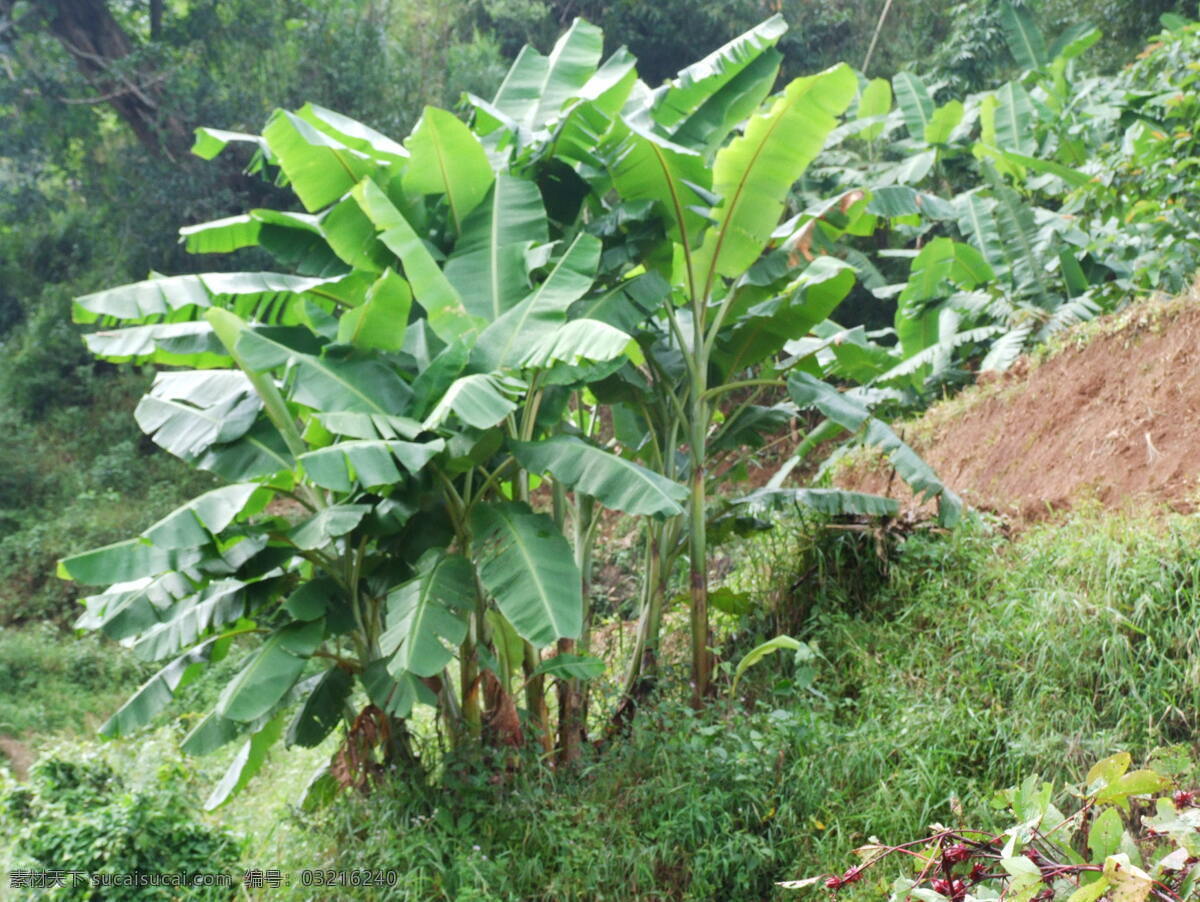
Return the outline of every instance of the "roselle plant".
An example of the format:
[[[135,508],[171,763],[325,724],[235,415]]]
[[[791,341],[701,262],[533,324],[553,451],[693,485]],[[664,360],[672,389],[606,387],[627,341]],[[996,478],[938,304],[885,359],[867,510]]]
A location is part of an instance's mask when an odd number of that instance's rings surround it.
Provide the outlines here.
[[[1186,747],[1157,750],[1147,768],[1130,771],[1131,755],[1123,752],[1096,763],[1079,786],[1068,788],[1078,804],[1068,816],[1053,804],[1054,787],[1033,775],[1020,785],[998,793],[992,806],[1009,810],[1016,822],[1003,832],[934,825],[927,836],[892,846],[876,840],[855,851],[861,861],[843,872],[779,883],[784,888],[822,887],[835,897],[844,890],[899,902],[979,902],[1002,899],[1015,902],[1091,902],[1106,898],[1115,902],[1181,902],[1193,899],[1200,888],[1200,791],[1186,781],[1195,776],[1195,764]],[[897,877],[889,889],[876,878],[883,864],[899,861],[908,875]]]
[[[592,548],[601,507],[644,519],[647,538],[641,653],[653,647],[673,562],[686,552],[691,574],[693,693],[698,703],[710,690],[706,537],[713,454],[739,453],[783,413],[744,402],[725,417],[719,403],[735,391],[781,387],[789,374],[821,375],[814,354],[778,356],[783,346],[826,318],[854,282],[851,268],[835,260],[795,258],[778,228],[788,190],[820,148],[856,89],[846,67],[795,81],[765,103],[776,74],[781,21],[774,18],[652,92],[623,50],[602,61],[602,34],[578,20],[546,57],[526,48],[491,102],[474,98],[472,123],[429,107],[403,143],[316,105],[273,114],[260,136],[201,129],[195,151],[206,158],[243,143],[254,150],[249,169],[291,187],[304,211],[260,210],[180,230],[191,252],[214,254],[259,247],[288,270],[160,277],[78,298],[75,318],[102,327],[86,340],[103,359],[165,366],[134,414],[143,430],[164,449],[230,483],[194,499],[133,539],[61,561],[60,575],[109,589],[88,599],[79,627],[100,630],[164,666],[101,729],[107,736],[127,735],[147,723],[208,665],[238,648],[245,660],[214,706],[183,741],[186,750],[203,754],[238,739],[244,743],[209,803],[219,805],[250,780],[275,742],[314,747],[340,727],[346,734],[325,778],[360,786],[384,763],[422,771],[409,726],[419,704],[432,706],[450,744],[462,748],[535,742],[564,762],[577,757],[585,736],[586,685],[605,665],[587,654]],[[781,490],[828,510],[894,511],[884,499],[830,491]],[[560,689],[553,709],[547,679]]]

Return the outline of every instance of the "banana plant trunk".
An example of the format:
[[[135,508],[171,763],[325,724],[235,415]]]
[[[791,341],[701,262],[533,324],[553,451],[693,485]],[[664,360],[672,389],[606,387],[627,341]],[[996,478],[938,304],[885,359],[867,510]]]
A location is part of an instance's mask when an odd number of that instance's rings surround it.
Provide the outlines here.
[[[694,310],[693,365],[691,369],[690,449],[691,479],[690,503],[688,512],[689,540],[689,561],[692,700],[693,707],[700,708],[710,693],[711,671],[707,575],[706,508],[706,447],[709,418],[706,395],[708,361],[705,351],[704,304],[696,304]]]
[[[706,503],[705,485],[706,471],[704,464],[704,429],[698,411],[693,426],[692,444],[693,448],[689,518],[689,575],[691,606],[690,615],[692,666],[692,705],[698,709],[711,692],[711,657],[709,652],[710,638],[708,610],[706,521],[705,511]]]
[[[525,640],[523,668],[526,681],[525,688],[526,705],[530,723],[530,729],[546,754],[552,754],[554,750],[554,735],[550,723],[549,711],[546,699],[545,674],[533,675],[541,660],[539,654],[532,644]]]
[[[569,766],[581,758],[583,744],[586,740],[587,684],[576,678],[560,678],[558,682],[559,706],[559,764]],[[574,529],[573,543],[575,556],[581,579],[582,633],[578,647],[586,654],[589,644],[591,607],[590,598],[594,522],[597,516],[593,498],[579,495],[575,500],[573,521]],[[557,649],[559,654],[576,654],[577,642],[570,639],[559,639]],[[564,507],[556,494],[556,511]]]

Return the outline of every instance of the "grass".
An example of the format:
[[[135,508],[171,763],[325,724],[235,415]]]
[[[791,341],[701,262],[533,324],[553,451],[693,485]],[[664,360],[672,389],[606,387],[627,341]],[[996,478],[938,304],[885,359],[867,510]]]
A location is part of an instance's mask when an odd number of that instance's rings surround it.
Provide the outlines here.
[[[82,735],[92,732],[154,671],[123,648],[93,635],[78,639],[49,625],[40,624],[22,628],[0,628],[0,711],[0,732],[15,736],[58,734]]]
[[[813,692],[797,681],[787,656],[776,655],[747,672],[735,700],[726,695],[700,715],[667,692],[638,716],[630,734],[591,754],[577,773],[558,774],[531,763],[514,771],[506,762],[446,762],[443,789],[425,789],[400,774],[368,796],[347,793],[324,811],[303,812],[294,804],[308,775],[331,750],[276,754],[246,794],[218,813],[221,822],[246,838],[245,865],[291,872],[291,887],[271,891],[271,899],[322,898],[322,892],[298,881],[303,868],[395,870],[394,889],[338,887],[337,898],[496,900],[519,899],[796,899],[773,883],[848,867],[851,851],[874,835],[894,842],[916,838],[935,820],[1004,827],[988,804],[994,792],[1035,772],[1058,783],[1077,780],[1095,760],[1122,749],[1143,760],[1155,747],[1195,742],[1200,696],[1200,519],[1177,516],[1135,520],[1090,508],[1008,539],[987,522],[972,523],[949,536],[912,534],[882,562],[871,537],[795,521],[731,549],[729,584],[760,599],[761,609],[739,621],[729,618],[722,650],[726,675],[743,653],[766,635],[785,631],[818,646],[820,655]],[[842,892],[843,902],[882,898],[889,873]],[[44,697],[46,705],[66,706],[66,688]],[[0,642],[0,660],[18,646]],[[213,780],[220,761],[203,770]]]

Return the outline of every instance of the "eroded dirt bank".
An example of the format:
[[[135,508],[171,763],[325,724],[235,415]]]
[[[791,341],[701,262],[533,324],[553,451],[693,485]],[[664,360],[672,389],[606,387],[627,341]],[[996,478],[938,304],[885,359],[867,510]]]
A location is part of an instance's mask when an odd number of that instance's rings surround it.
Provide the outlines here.
[[[1192,512],[1200,499],[1200,299],[1194,296],[1165,303],[1147,303],[1085,326],[1068,336],[1059,351],[1037,366],[1021,360],[1009,373],[984,381],[953,400],[934,406],[922,420],[908,426],[906,437],[947,482],[973,506],[1020,520],[1038,519],[1092,498],[1111,508],[1161,502],[1180,512]],[[889,489],[887,469],[858,465],[838,478],[842,486],[883,493]],[[892,480],[890,494],[899,495],[900,480]]]

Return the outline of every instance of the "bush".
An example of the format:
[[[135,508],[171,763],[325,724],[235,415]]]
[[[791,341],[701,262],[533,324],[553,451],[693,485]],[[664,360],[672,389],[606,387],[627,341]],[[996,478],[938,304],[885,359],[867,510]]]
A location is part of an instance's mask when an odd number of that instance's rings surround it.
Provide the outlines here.
[[[0,825],[12,838],[12,867],[36,870],[69,869],[95,875],[139,874],[233,874],[239,855],[238,841],[230,834],[201,820],[193,789],[193,775],[183,760],[164,751],[169,744],[154,740],[134,749],[113,747],[101,750],[94,746],[63,747],[46,753],[33,769],[27,784],[10,783],[0,794]],[[233,889],[159,887],[73,886],[47,890],[45,899],[226,899],[234,897]]]

